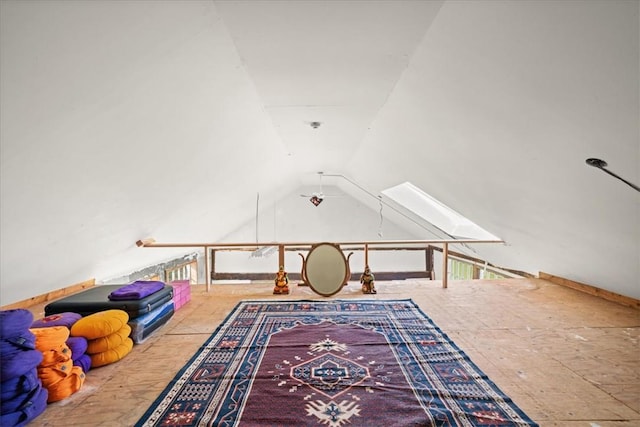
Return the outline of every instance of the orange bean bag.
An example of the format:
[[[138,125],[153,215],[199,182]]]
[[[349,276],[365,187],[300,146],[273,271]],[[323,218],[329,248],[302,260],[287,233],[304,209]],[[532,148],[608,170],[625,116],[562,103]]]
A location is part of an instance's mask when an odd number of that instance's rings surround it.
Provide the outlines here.
[[[71,359],[66,362],[62,362],[52,365],[45,367],[37,367],[38,374],[43,386],[46,388],[64,379],[69,376],[72,371],[73,366],[73,362]]]
[[[60,345],[65,343],[65,342],[69,336],[70,332],[68,328],[64,326],[51,326],[53,327],[33,328],[29,330],[36,336],[36,341],[35,345],[37,349],[43,352],[59,348]]]
[[[48,393],[48,397],[47,402],[50,403],[62,400],[70,396],[80,390],[85,380],[85,375],[82,369],[78,366],[74,366],[67,377],[47,387]]]
[[[64,343],[57,346],[57,348],[45,351],[42,351],[43,356],[43,360],[39,366],[44,367],[50,366],[60,362],[65,362],[70,360],[72,355],[71,351],[67,345]]]

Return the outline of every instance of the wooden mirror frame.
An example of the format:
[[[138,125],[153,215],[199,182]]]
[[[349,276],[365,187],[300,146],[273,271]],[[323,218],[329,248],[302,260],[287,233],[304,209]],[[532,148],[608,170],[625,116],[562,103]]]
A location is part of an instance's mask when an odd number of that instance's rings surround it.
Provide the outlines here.
[[[339,292],[348,281],[350,277],[350,270],[347,258],[346,259],[339,245],[327,242],[323,242],[312,246],[307,256],[303,261],[302,279],[313,291],[322,296],[331,296]]]

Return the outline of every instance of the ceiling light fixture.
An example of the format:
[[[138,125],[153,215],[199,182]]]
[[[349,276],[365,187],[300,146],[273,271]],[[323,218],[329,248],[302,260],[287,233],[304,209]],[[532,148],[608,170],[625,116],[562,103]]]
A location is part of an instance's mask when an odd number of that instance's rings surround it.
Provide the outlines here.
[[[314,195],[309,199],[312,204],[317,207],[320,203],[324,200],[322,196]]]
[[[587,164],[594,167],[602,170],[608,174],[620,180],[636,190],[636,191],[640,192],[640,187],[637,186],[614,173],[606,169],[607,162],[603,160],[595,158],[589,158],[585,160]]]

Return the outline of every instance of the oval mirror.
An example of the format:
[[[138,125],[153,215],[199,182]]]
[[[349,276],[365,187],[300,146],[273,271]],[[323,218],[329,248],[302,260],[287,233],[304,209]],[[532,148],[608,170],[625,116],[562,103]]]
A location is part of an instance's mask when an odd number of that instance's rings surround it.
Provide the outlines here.
[[[348,280],[348,266],[344,255],[339,246],[329,243],[321,243],[313,247],[308,254],[305,264],[304,274],[310,287],[315,292],[323,296],[330,296],[338,292]]]

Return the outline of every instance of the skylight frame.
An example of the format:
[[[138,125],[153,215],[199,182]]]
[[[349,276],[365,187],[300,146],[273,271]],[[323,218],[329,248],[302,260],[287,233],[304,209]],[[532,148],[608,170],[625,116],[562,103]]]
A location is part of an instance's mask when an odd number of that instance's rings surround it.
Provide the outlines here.
[[[444,204],[413,184],[408,181],[384,190],[380,193],[401,207],[411,212],[423,220],[433,225],[451,236],[460,238],[482,240],[502,240],[486,230],[468,218]]]

